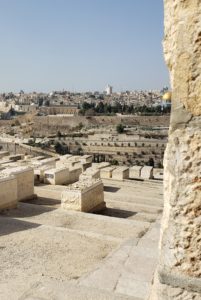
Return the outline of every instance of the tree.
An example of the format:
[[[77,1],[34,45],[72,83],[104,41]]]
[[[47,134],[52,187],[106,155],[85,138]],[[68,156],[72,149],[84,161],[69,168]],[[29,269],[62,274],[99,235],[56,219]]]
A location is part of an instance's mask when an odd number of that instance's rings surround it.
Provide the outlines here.
[[[120,123],[120,125],[119,123],[116,127],[116,131],[120,134],[124,132],[125,126],[124,125]]]
[[[154,167],[155,163],[154,164],[154,159],[153,158],[149,158],[149,160],[148,165]]]
[[[91,108],[89,109],[85,112],[85,116],[94,116],[95,114],[95,113],[94,109]]]
[[[96,108],[96,111],[101,114],[105,113],[104,112],[104,105],[102,101],[100,102],[99,103]]]
[[[62,144],[59,142],[58,141],[55,145],[55,149],[56,153],[63,155],[68,153],[68,149],[67,145],[63,144]]]
[[[60,139],[62,136],[61,131],[58,131],[57,133],[57,137]]]

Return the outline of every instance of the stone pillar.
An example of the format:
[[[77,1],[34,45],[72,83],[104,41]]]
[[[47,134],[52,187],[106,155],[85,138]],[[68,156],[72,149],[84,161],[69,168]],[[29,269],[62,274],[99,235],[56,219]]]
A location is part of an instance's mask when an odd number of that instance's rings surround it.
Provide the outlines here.
[[[159,261],[150,298],[152,300],[196,300],[201,299],[201,0],[164,0],[165,10],[165,28],[164,49],[165,59],[170,72],[170,76],[172,89],[172,109],[169,139],[165,155],[164,162],[165,175],[164,182],[164,211],[161,228],[160,255]]]

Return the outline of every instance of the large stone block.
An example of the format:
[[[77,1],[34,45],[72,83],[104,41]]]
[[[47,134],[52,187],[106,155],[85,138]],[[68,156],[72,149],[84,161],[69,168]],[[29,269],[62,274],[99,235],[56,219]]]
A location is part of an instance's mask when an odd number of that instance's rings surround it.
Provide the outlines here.
[[[153,175],[154,179],[161,180],[163,180],[164,174],[164,169],[156,168],[154,168],[153,171]]]
[[[48,158],[40,160],[33,160],[33,162],[35,165],[42,166],[47,166],[53,168],[57,167],[56,166],[56,163],[57,159],[55,158],[50,157],[52,158]]]
[[[132,166],[129,171],[129,176],[131,179],[140,178],[141,176],[141,172],[142,166]]]
[[[70,168],[69,171],[69,178],[67,183],[70,184],[77,182],[79,179],[79,177],[82,172],[82,168],[78,167],[72,167],[74,168]]]
[[[93,163],[92,166],[93,167],[101,170],[102,169],[110,166],[110,163],[108,162],[102,162],[100,163]]]
[[[153,177],[153,167],[149,166],[144,166],[141,170],[141,178],[144,179],[152,179]]]
[[[0,151],[0,159],[5,158],[3,157],[9,156],[9,152],[7,151]]]
[[[46,170],[44,173],[44,182],[53,185],[60,185],[67,184],[69,181],[69,169],[64,167],[65,168],[57,168]]]
[[[121,181],[125,179],[128,179],[129,177],[129,169],[130,168],[126,167],[121,166],[123,167],[118,167],[115,169],[114,170],[112,173],[112,179],[117,180],[121,180]]]
[[[50,169],[52,168],[49,166],[43,165],[45,166],[40,166],[34,167],[34,182],[37,183],[44,183],[45,175],[45,171],[49,170]]]
[[[24,154],[14,154],[16,155],[12,155],[8,156],[8,158],[10,161],[14,161],[14,162],[19,160],[24,159]]]
[[[83,171],[83,172],[92,166],[92,163],[90,162],[85,162],[81,161],[81,167]]]
[[[91,180],[96,179],[100,179],[100,170],[92,168],[88,168],[87,170],[80,175],[79,180],[81,181],[87,179]]]
[[[61,206],[63,209],[80,211],[84,212],[88,212],[97,211],[105,208],[104,195],[104,189],[103,184],[101,180],[95,181],[88,180],[84,181],[80,181],[66,188],[66,190],[62,192],[61,197]]]
[[[17,190],[17,180],[15,176],[11,175],[1,174],[0,177],[0,210],[14,208],[17,206],[18,199]]]
[[[171,84],[172,88],[173,112],[171,119],[175,117],[174,122],[179,123],[185,123],[189,121],[189,118],[186,119],[186,113],[188,112],[193,115],[201,116],[201,68],[200,64],[201,28],[201,2],[198,0],[176,0],[174,1],[164,0],[165,12],[165,28],[164,51],[165,60],[170,72]],[[179,111],[184,105],[184,109],[181,115],[179,115]]]
[[[91,163],[92,165],[93,157],[92,155],[83,155],[85,156],[81,156],[80,159],[82,162],[87,163]]]
[[[16,177],[17,181],[17,200],[20,201],[32,198],[34,195],[34,172],[32,168],[30,167],[17,167],[15,168],[9,168],[2,171],[5,174],[9,175],[13,175]]]
[[[111,179],[112,177],[112,173],[115,169],[117,167],[107,167],[105,168],[101,168],[101,170],[100,174],[101,178],[106,179]]]
[[[154,286],[150,298],[152,300],[184,300],[201,299],[201,224],[200,220],[201,216],[201,174],[200,170],[201,154],[201,40],[201,1],[197,0],[176,0],[174,1],[164,0],[165,8],[165,28],[164,51],[166,62],[170,72],[172,91],[172,106],[169,139],[164,158],[164,211],[161,228],[160,249],[160,256],[158,268],[155,275]]]
[[[61,160],[65,160],[63,161],[67,160],[73,156],[70,154],[64,154],[66,155],[62,155],[58,158]]]

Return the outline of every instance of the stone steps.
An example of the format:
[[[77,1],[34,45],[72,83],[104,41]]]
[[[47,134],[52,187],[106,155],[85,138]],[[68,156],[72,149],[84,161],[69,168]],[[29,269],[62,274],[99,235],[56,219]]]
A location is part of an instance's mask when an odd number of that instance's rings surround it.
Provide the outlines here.
[[[142,197],[142,193],[139,195],[137,195],[134,191],[133,194],[132,200],[130,196],[125,195],[125,194],[124,190],[121,194],[121,192],[118,193],[118,195],[113,194],[105,192],[105,201],[107,201],[107,199],[114,200],[117,202],[119,201],[124,202],[134,203],[150,205],[151,206],[156,206],[163,207],[163,201],[159,198],[153,196],[153,198],[150,198],[150,195],[145,196],[144,194]]]
[[[159,228],[154,224],[144,236],[138,241],[131,240],[126,242],[110,255],[107,258],[101,265],[88,275],[84,276],[79,279],[79,285],[88,287],[92,286],[98,289],[102,287],[109,292],[113,291],[115,295],[122,294],[127,296],[136,297],[140,299],[147,299],[149,293],[154,272],[157,262],[158,250]]]
[[[141,300],[135,297],[131,297],[124,295],[119,294],[119,295],[112,293],[114,292],[109,292],[102,290],[103,289],[98,290],[92,287],[88,288],[83,286],[80,286],[75,283],[71,282],[61,282],[54,280],[45,280],[39,283],[36,283],[26,292],[22,295],[19,300],[34,300],[38,299],[48,300],[52,299],[63,300]]]
[[[135,238],[139,238],[143,236],[150,227],[150,223],[145,221],[124,219],[100,215],[83,213],[74,211],[69,211],[61,209],[55,209],[38,205],[23,203],[19,203],[18,209],[9,211],[7,214],[7,216],[17,219],[30,222],[35,224],[42,225],[46,225],[56,227],[61,227],[67,230],[75,231],[80,233],[83,232],[88,235],[88,234],[99,236],[106,239],[116,239],[119,241],[126,239]]]
[[[140,221],[152,223],[153,222],[158,218],[158,214],[157,212],[153,213],[149,212],[144,212],[138,209],[138,212],[135,208],[135,212],[127,210],[120,209],[120,207],[116,208],[110,203],[109,203],[106,209],[101,213],[105,215],[105,216],[109,216],[119,218],[126,218],[130,220]]]
[[[61,209],[60,193],[66,187],[60,186],[50,186],[44,185],[35,187],[35,192],[40,197],[31,201],[17,204],[19,208],[5,212],[0,217],[0,229],[1,243],[0,254],[3,267],[6,271],[6,275],[0,280],[0,298],[8,300],[17,299],[23,300],[42,299],[56,299],[60,300],[69,299],[124,299],[143,300],[147,297],[150,287],[157,256],[157,246],[159,235],[157,223],[162,207],[160,198],[161,184],[156,184],[153,189],[150,183],[143,183],[140,189],[141,182],[112,182],[106,185],[105,196],[108,208],[101,214],[92,214],[66,210]],[[145,194],[142,198],[140,191],[145,189]],[[150,187],[150,196],[147,192]]]
[[[116,201],[112,199],[113,200],[110,199],[106,200],[106,206],[109,208],[113,208],[123,210],[130,211],[134,213],[139,213],[141,212],[153,214],[157,214],[162,212],[162,208],[157,206],[149,205],[141,203],[136,203],[120,201]]]

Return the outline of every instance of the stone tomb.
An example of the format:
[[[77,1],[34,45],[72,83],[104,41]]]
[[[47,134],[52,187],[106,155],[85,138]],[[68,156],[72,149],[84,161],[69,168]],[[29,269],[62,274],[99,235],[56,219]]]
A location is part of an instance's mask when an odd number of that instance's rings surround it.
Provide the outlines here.
[[[46,165],[42,166],[34,167],[34,182],[37,183],[44,183],[45,175],[45,171],[49,170],[50,169],[52,168],[49,166],[44,166]]]
[[[4,158],[5,156],[9,156],[9,152],[7,151],[0,151],[0,159]]]
[[[90,162],[85,162],[81,161],[81,167],[83,172],[92,166],[92,163]]]
[[[109,166],[111,167],[108,167],[101,169],[100,173],[101,177],[101,178],[106,179],[111,179],[112,177],[112,175],[113,171],[117,168],[115,167]]]
[[[70,168],[69,171],[69,175],[68,182],[66,183],[71,184],[77,182],[79,180],[79,176],[80,176],[82,172],[82,168],[78,167],[72,167],[74,168]]]
[[[64,167],[62,168],[55,168],[44,171],[44,183],[54,185],[62,185],[68,183],[69,175],[69,169]]]
[[[146,179],[153,179],[153,167],[149,166],[144,166],[141,170],[141,178]]]
[[[104,187],[102,181],[100,180],[95,181],[95,180],[87,180],[83,181],[80,181],[71,185],[71,186],[67,187],[66,190],[62,192],[61,197],[61,207],[64,209],[68,210],[72,210],[84,212],[91,212],[103,210],[105,208],[104,195]]]
[[[52,168],[55,168],[56,166],[56,160],[58,159],[54,158],[50,157],[52,158],[48,158],[40,160],[35,159],[33,160],[33,164],[40,166],[44,166],[44,165],[48,166]]]
[[[80,175],[79,180],[83,180],[87,179],[91,180],[96,179],[100,179],[100,170],[93,168],[88,168],[87,170]]]
[[[17,190],[17,180],[15,176],[1,173],[0,176],[0,210],[14,208],[17,206],[18,199]]]
[[[72,158],[67,159],[65,161],[65,159],[57,161],[56,163],[56,167],[61,168],[65,166],[65,167],[72,168],[77,167],[81,167],[81,165],[80,161],[76,160]]]
[[[135,165],[137,166],[132,166],[129,170],[129,176],[131,179],[140,178],[141,176],[141,172],[142,166],[139,166]]]
[[[24,159],[24,154],[14,154],[16,155],[12,155],[8,156],[8,158],[9,160],[14,162],[20,160]]]
[[[100,170],[102,169],[110,166],[110,163],[108,162],[103,162],[99,163],[94,163],[93,162],[92,167],[96,168]]]
[[[163,180],[164,174],[164,170],[160,168],[154,168],[153,171],[153,175],[154,179],[161,180]]]
[[[82,162],[87,163],[92,163],[93,159],[93,156],[91,155],[83,155],[85,156],[81,156],[80,159]]]
[[[20,201],[33,198],[34,194],[34,172],[32,168],[30,167],[24,167],[20,166],[22,167],[9,168],[2,171],[2,173],[9,175],[13,175],[16,177],[17,181],[17,200]]]
[[[64,154],[66,155],[62,155],[58,158],[61,160],[65,160],[63,161],[67,160],[73,156],[70,154]]]
[[[121,181],[125,179],[128,179],[129,177],[129,169],[128,167],[120,166],[122,167],[117,167],[112,173],[112,179],[117,180],[121,180]]]

